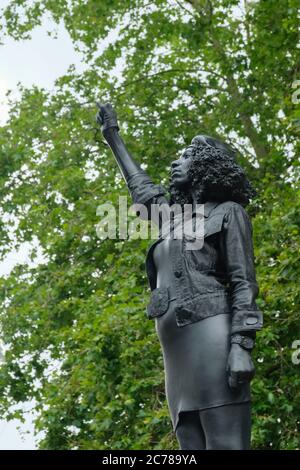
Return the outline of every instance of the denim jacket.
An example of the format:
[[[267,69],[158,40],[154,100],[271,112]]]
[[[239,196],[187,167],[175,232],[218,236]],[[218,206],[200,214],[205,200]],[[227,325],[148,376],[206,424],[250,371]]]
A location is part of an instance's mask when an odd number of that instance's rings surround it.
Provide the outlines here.
[[[259,291],[256,280],[252,236],[252,226],[249,216],[241,205],[232,201],[221,202],[209,201],[204,203],[204,243],[200,249],[192,250],[187,250],[186,246],[188,237],[184,235],[182,239],[174,239],[170,245],[170,262],[174,273],[176,297],[176,322],[179,327],[198,321],[209,316],[226,313],[232,315],[232,326],[231,333],[254,332],[262,328],[263,322],[263,315],[256,305],[255,300]],[[147,219],[151,220],[151,204],[169,204],[169,200],[165,197],[166,191],[163,186],[154,184],[145,172],[142,170],[129,178],[127,185],[135,204],[144,204],[148,209]],[[146,268],[151,294],[161,290],[156,287],[156,270],[153,258],[153,252],[156,245],[163,239],[160,235],[148,250],[146,258]],[[158,295],[158,303],[161,301]]]

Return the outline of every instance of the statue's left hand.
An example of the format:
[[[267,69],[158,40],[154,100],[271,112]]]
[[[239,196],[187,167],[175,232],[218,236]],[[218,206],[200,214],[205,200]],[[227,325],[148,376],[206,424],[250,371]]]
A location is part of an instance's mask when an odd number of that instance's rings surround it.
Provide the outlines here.
[[[255,370],[251,356],[251,353],[241,347],[237,344],[232,344],[228,358],[227,364],[228,380],[229,386],[232,388],[236,388],[243,383],[251,380],[254,376]]]

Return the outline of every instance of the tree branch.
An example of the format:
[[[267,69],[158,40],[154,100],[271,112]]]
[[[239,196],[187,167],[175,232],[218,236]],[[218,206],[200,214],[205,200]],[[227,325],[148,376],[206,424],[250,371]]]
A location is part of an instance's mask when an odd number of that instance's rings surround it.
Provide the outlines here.
[[[231,70],[231,64],[230,64],[223,47],[218,40],[211,25],[209,28],[210,40],[212,45],[219,56],[219,63],[225,65],[225,80],[228,84],[228,90],[237,108],[246,135],[249,139],[258,158],[263,160],[267,156],[269,151],[267,142],[263,142],[262,137],[256,129],[250,115],[242,110],[245,100],[244,96],[240,92],[236,81]],[[203,14],[203,8],[200,0],[185,0],[195,8],[199,15]],[[213,11],[211,2],[208,0],[210,15],[212,15]]]

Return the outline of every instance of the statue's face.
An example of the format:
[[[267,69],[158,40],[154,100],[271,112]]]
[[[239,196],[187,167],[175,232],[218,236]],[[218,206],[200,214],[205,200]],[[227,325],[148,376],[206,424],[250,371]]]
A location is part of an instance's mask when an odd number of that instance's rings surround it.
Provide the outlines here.
[[[188,171],[192,160],[192,150],[194,146],[190,145],[183,151],[179,159],[175,160],[171,163],[171,177],[173,184],[177,187],[181,187],[189,185],[191,181]]]

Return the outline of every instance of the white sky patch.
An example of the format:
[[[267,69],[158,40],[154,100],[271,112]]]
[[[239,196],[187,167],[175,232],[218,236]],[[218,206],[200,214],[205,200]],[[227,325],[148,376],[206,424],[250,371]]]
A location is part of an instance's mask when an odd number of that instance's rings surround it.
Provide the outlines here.
[[[55,80],[60,76],[65,74],[71,64],[75,64],[77,72],[85,69],[85,67],[81,61],[80,54],[76,52],[69,35],[61,23],[58,27],[49,20],[45,20],[42,26],[35,29],[32,33],[32,39],[25,41],[16,41],[11,38],[4,38],[4,44],[0,46],[0,125],[5,123],[8,117],[8,102],[6,96],[7,90],[12,90],[14,96],[18,96],[17,85],[20,82],[24,86],[29,87],[36,85],[50,90],[53,88]],[[57,30],[57,39],[50,37],[46,31]],[[0,0],[0,7],[4,6],[1,0]]]
[[[44,263],[47,261],[43,254],[41,247],[39,245],[37,239],[34,243],[26,242],[22,244],[19,250],[14,250],[9,253],[4,261],[0,262],[0,276],[6,275],[10,275],[9,274],[16,264],[26,264],[30,267],[34,267],[38,262],[32,262],[31,257],[32,250],[36,251],[36,256],[39,264]]]
[[[89,181],[94,181],[99,177],[100,173],[100,172],[97,167],[95,162],[92,160],[87,160],[84,170],[85,174],[85,178]]]
[[[7,81],[2,77],[2,73],[0,70],[0,125],[4,123],[7,120],[9,107],[7,101],[6,93],[9,89],[9,85]],[[1,60],[0,61],[0,65],[2,65]],[[0,53],[0,58],[1,56],[1,51]]]
[[[19,82],[24,86],[29,87],[36,85],[51,91],[57,78],[65,74],[71,64],[75,65],[77,71],[82,71],[86,67],[82,64],[80,54],[76,52],[65,28],[61,25],[57,26],[49,20],[45,20],[42,26],[35,29],[32,33],[32,39],[25,41],[15,41],[10,38],[6,38],[3,45],[0,45],[0,125],[4,125],[8,118],[9,107],[6,93],[11,90],[10,98],[17,98],[19,95],[17,86]],[[26,421],[23,425],[19,420],[8,421],[0,420],[0,450],[27,450],[36,448],[32,421],[34,416],[28,412],[26,416]],[[0,262],[0,275],[8,275],[17,263],[27,263],[31,266],[30,253],[35,248],[38,252],[38,263],[44,262],[43,255],[37,243],[26,243],[21,246],[19,250],[11,252],[4,261]],[[50,30],[57,30],[57,39],[52,38],[46,33]],[[6,5],[8,1],[0,0],[0,8]],[[33,408],[33,403],[26,403],[25,408]]]

